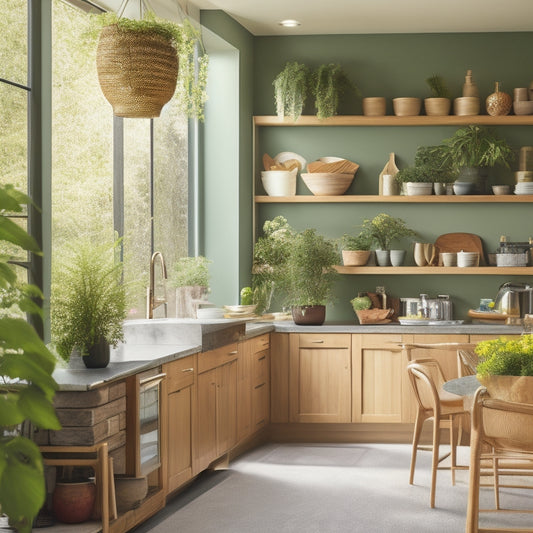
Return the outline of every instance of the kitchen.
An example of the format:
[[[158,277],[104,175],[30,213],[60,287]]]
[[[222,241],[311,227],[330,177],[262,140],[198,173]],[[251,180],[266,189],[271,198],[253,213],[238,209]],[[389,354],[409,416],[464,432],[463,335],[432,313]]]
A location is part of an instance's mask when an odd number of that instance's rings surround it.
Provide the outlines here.
[[[251,261],[253,214],[251,202],[253,188],[250,176],[253,155],[251,115],[273,115],[272,81],[287,60],[293,57],[315,64],[334,60],[345,64],[364,95],[385,95],[388,100],[399,95],[424,93],[424,78],[435,71],[443,75],[455,90],[462,84],[466,69],[472,67],[479,87],[487,95],[495,79],[500,79],[509,93],[513,87],[528,86],[530,79],[520,70],[527,61],[525,55],[532,36],[524,29],[517,33],[475,33],[424,35],[424,56],[420,54],[420,36],[398,34],[392,30],[385,35],[332,35],[275,37],[261,36],[254,37],[224,13],[207,11],[201,14],[204,25],[239,50],[238,58],[241,75],[237,92],[230,96],[235,111],[223,128],[210,128],[209,106],[205,126],[206,153],[205,186],[204,253],[222,268],[215,268],[212,284],[212,294],[220,304],[236,302],[240,288],[248,284]],[[408,128],[400,127],[334,129],[324,132],[322,127],[294,133],[292,128],[265,128],[263,150],[273,154],[289,149],[302,154],[309,160],[322,155],[339,155],[352,158],[362,164],[353,187],[356,194],[376,194],[377,177],[390,151],[397,153],[400,166],[410,163],[422,136],[424,144],[437,143],[453,131],[453,127]],[[517,241],[528,240],[529,233],[522,223],[528,212],[528,204],[471,204],[413,205],[389,204],[382,206],[390,214],[404,218],[429,241],[444,233],[455,231],[469,231],[480,235],[489,252],[495,249],[502,233]],[[466,317],[467,310],[477,305],[481,298],[495,297],[498,287],[510,279],[506,276],[395,276],[343,276],[337,288],[338,304],[328,310],[328,321],[354,323],[355,318],[347,297],[385,285],[389,295],[415,298],[419,293],[448,294],[454,299],[456,319]],[[378,212],[372,204],[344,205],[284,205],[266,204],[257,211],[256,232],[263,222],[283,213],[299,230],[312,225],[333,239]],[[529,144],[527,126],[501,126],[497,130],[516,147]],[[220,239],[219,219],[222,215],[234,240]],[[360,114],[357,102],[346,102],[342,114]],[[224,98],[224,85],[218,94],[209,94],[213,107]],[[438,330],[444,335],[460,331]],[[224,273],[229,271],[234,273],[229,281]],[[221,58],[233,53],[220,51]],[[227,165],[220,165],[222,153]],[[464,64],[458,64],[457,58],[464,58]],[[211,55],[216,63],[217,51]],[[214,116],[210,124],[218,124]],[[504,178],[510,182],[511,174]]]

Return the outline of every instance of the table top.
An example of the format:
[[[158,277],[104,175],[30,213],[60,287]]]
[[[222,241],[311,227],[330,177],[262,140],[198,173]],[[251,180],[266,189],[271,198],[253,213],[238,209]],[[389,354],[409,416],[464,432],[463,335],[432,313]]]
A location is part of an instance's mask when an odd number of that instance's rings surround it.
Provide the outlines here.
[[[474,374],[458,378],[448,381],[443,384],[443,389],[448,392],[461,396],[473,396],[477,390],[481,385]]]

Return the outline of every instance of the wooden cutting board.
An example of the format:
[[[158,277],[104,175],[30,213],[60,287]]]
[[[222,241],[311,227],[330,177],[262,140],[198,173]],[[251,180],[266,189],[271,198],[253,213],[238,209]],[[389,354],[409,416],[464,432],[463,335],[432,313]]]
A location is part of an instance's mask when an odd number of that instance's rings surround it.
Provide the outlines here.
[[[482,266],[486,265],[482,244],[480,237],[474,234],[468,233],[448,233],[438,237],[434,243],[437,248],[439,253],[446,252],[458,252],[462,251],[469,252],[479,252],[479,264]],[[442,262],[439,255],[439,266],[442,266]]]

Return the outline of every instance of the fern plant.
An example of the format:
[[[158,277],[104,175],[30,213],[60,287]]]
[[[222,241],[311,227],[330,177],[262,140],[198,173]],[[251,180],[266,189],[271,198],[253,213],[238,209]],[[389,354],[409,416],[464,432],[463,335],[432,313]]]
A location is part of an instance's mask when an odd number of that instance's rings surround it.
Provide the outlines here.
[[[291,62],[287,62],[283,70],[278,74],[273,82],[277,116],[281,118],[288,116],[296,121],[301,116],[308,94],[308,84],[309,70],[306,65],[295,61]]]
[[[431,91],[431,96],[435,98],[450,98],[450,93],[446,85],[444,80],[441,76],[437,75],[433,75],[425,80]]]

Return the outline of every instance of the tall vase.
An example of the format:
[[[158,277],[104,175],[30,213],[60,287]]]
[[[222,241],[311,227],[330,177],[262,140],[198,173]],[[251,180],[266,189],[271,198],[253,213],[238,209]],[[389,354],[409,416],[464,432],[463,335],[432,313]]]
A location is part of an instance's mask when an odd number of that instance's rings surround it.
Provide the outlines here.
[[[427,261],[425,255],[425,243],[416,242],[414,246],[414,259],[416,264],[421,267],[427,265]]]

